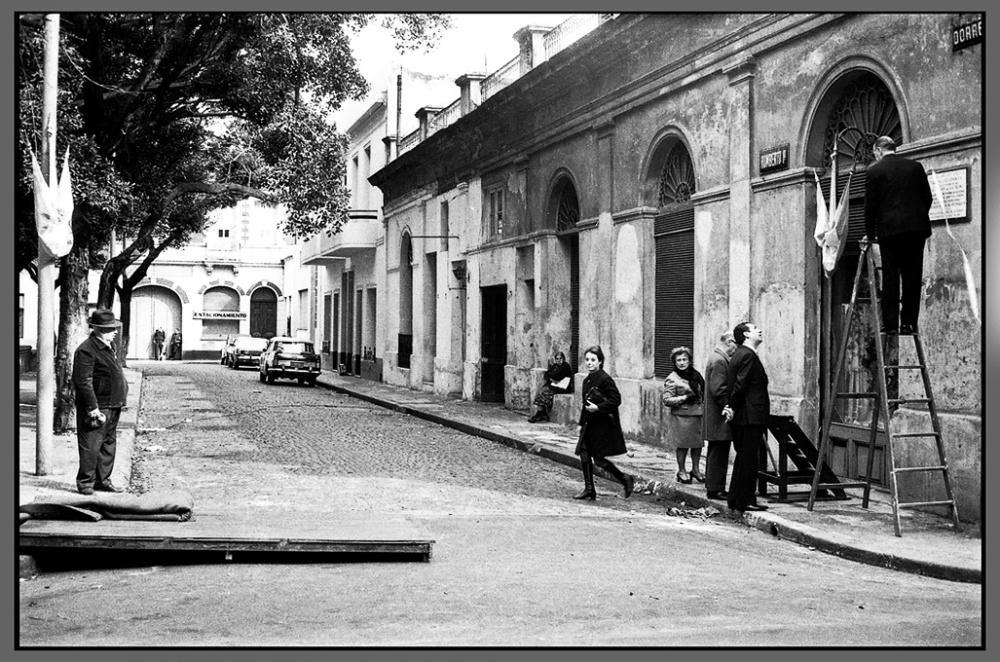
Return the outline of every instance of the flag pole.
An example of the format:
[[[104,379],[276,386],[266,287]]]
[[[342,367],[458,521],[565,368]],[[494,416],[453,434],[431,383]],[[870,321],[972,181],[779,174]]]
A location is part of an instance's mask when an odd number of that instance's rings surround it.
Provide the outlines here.
[[[831,278],[827,276],[823,268],[821,253],[820,266],[822,284],[823,314],[824,320],[822,332],[822,353],[826,361],[826,370],[824,374],[824,392],[823,407],[832,407],[832,367],[834,359],[831,355],[832,337],[832,287]],[[834,137],[833,149],[831,155],[831,168],[829,214],[832,219],[835,209],[837,174],[837,156],[839,148],[839,131]],[[829,458],[824,458],[824,462],[828,462]]]
[[[55,379],[54,341],[56,308],[55,295],[55,280],[56,258],[52,256],[39,237],[38,264],[37,358],[36,457],[36,475],[42,476],[52,474],[52,464]],[[41,142],[42,170],[47,175],[49,185],[54,188],[57,180],[56,151],[56,114],[59,32],[59,14],[46,14],[45,19],[45,46],[43,63],[43,133]]]

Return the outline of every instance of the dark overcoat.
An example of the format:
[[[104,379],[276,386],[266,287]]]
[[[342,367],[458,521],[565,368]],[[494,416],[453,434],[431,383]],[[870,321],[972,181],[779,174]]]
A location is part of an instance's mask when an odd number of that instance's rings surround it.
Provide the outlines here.
[[[581,394],[583,404],[579,421],[581,428],[581,436],[576,448],[576,454],[580,455],[585,448],[592,457],[609,457],[627,453],[618,410],[621,403],[621,396],[613,379],[600,368],[594,372],[588,374],[583,383]],[[598,411],[591,413],[585,407],[588,393],[594,388],[603,398],[603,402],[597,403]]]
[[[926,172],[920,163],[894,154],[889,154],[867,168],[865,196],[865,216],[866,232],[869,239],[874,240],[905,233],[914,233],[925,238],[931,235],[929,212],[933,199]]]
[[[723,350],[716,348],[707,362],[704,373],[705,385],[705,392],[702,423],[702,437],[708,441],[732,441],[732,433],[730,425],[722,415],[722,410],[728,401],[728,367],[730,359],[727,353]]]
[[[113,349],[98,339],[92,333],[77,349],[74,356],[72,379],[75,389],[76,408],[86,413],[98,409],[120,408],[125,406],[128,389],[124,374]]]
[[[733,423],[739,425],[752,425],[767,426],[770,409],[768,389],[768,377],[761,361],[756,352],[742,344],[735,351],[729,362],[728,371],[728,403],[734,413]]]

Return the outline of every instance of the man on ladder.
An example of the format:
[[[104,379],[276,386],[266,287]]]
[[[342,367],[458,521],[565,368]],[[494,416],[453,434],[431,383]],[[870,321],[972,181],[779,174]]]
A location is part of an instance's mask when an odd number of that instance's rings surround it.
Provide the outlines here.
[[[875,400],[868,448],[875,448],[881,416],[888,460],[895,532],[900,536],[900,507],[948,506],[956,529],[961,528],[949,475],[941,429],[932,392],[929,373],[917,325],[921,294],[923,253],[926,240],[931,234],[929,212],[933,199],[925,171],[920,164],[895,155],[895,142],[884,136],[876,139],[874,146],[875,162],[867,171],[865,206],[866,235],[861,241],[862,253],[855,278],[840,349],[831,383],[839,385],[863,272],[867,275],[873,317],[878,316],[879,288],[882,292],[880,340],[876,344],[876,392],[835,392],[831,398],[862,398]],[[913,472],[941,473],[946,499],[900,502],[898,475]],[[933,431],[894,433],[887,420],[902,402],[926,405]],[[894,446],[899,441],[914,441],[921,438],[933,438],[936,444],[938,464],[898,466]],[[833,402],[824,415],[820,447],[809,503],[811,511],[819,489],[834,487],[819,480],[831,439]],[[899,369],[919,370],[924,390],[924,398],[902,398],[897,394]],[[912,336],[917,362],[913,365],[899,365],[897,339],[903,335]],[[872,474],[874,452],[869,452],[864,483],[836,483],[841,487],[865,487],[863,506],[867,508]],[[870,250],[868,236],[879,244],[881,254],[882,288],[876,283],[877,260]]]
[[[877,161],[868,167],[865,194],[865,215],[866,235],[861,241],[863,247],[870,240],[878,243],[882,260],[882,333],[891,334],[896,333],[911,334],[916,332],[920,305],[925,242],[931,234],[929,214],[933,199],[926,172],[921,164],[895,154],[896,145],[892,138],[883,136],[876,139],[873,150]]]

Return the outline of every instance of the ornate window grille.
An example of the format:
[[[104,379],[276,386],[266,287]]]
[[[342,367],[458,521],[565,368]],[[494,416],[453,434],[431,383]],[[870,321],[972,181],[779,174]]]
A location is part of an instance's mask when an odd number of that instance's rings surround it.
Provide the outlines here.
[[[693,165],[687,150],[682,143],[676,142],[665,158],[660,174],[659,183],[658,203],[659,207],[689,201],[695,190],[695,182]]]
[[[572,182],[566,180],[561,188],[557,209],[556,222],[556,230],[566,230],[575,227],[580,218],[579,205],[578,199]]]
[[[862,165],[869,165],[874,159],[873,144],[876,137],[888,135],[898,142],[902,139],[901,122],[897,107],[886,85],[874,74],[866,73],[848,85],[832,109],[826,132],[824,148],[824,164],[829,164],[836,136],[849,127],[858,128],[862,133],[850,130],[842,134],[837,142],[838,162],[850,165],[856,161]]]

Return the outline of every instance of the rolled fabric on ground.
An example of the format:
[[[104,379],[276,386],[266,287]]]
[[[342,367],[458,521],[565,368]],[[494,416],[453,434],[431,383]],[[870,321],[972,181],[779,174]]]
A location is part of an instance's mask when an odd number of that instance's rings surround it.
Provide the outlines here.
[[[37,496],[32,502],[20,506],[20,511],[40,519],[88,519],[96,521],[89,513],[97,513],[98,518],[136,520],[175,521],[189,521],[193,514],[193,498],[190,493],[180,490],[155,490],[139,495],[124,493],[96,493],[92,495],[78,495],[74,494]]]

